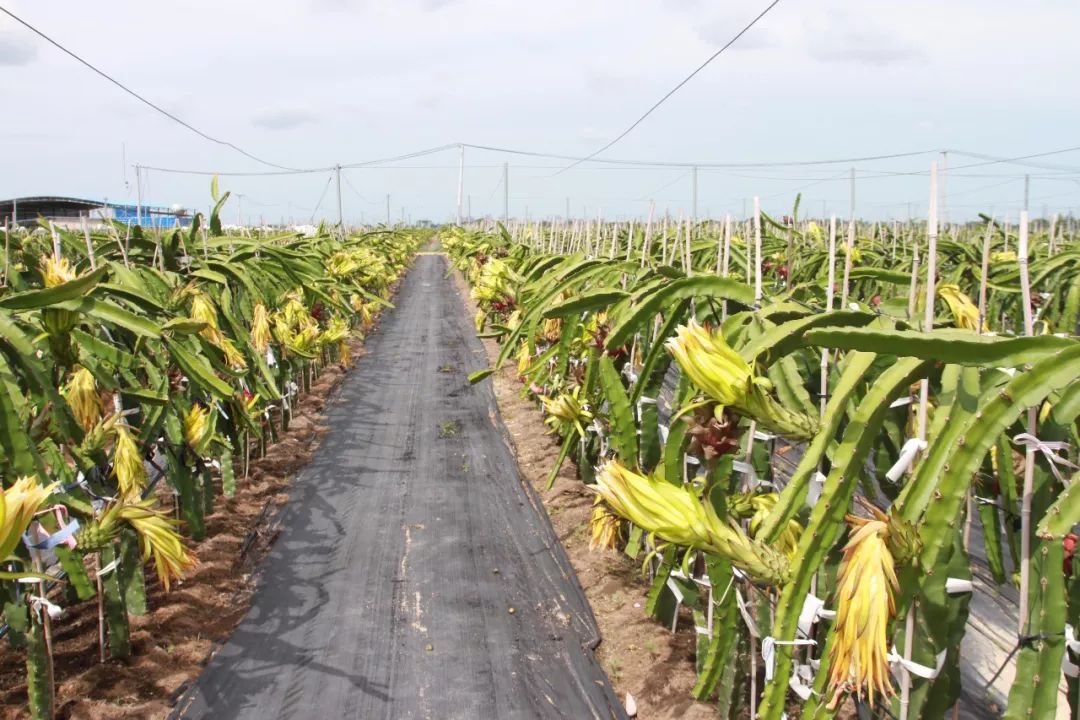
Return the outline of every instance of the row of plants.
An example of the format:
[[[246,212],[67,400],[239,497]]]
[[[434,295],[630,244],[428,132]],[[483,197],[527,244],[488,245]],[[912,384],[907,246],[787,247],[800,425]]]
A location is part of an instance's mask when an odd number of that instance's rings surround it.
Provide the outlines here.
[[[223,496],[231,497],[247,475],[248,464],[288,429],[292,408],[324,366],[350,363],[350,342],[370,328],[417,248],[431,236],[425,231],[376,231],[354,236],[323,227],[310,238],[295,233],[269,237],[224,233],[219,214],[230,193],[220,193],[215,178],[211,216],[196,215],[190,227],[156,235],[120,225],[81,232],[59,229],[43,221],[37,229],[6,233],[0,299],[0,568],[1,631],[26,657],[29,710],[35,719],[54,716],[51,630],[69,604],[97,601],[101,618],[101,659],[130,655],[129,616],[148,612],[144,565],[152,564],[158,581],[167,590],[198,562],[188,543],[206,536],[206,519]]]
[[[1060,228],[1008,234],[989,219],[933,235],[926,225],[830,227],[797,220],[798,203],[791,219],[670,227],[609,225],[581,231],[555,226],[443,231],[442,243],[472,286],[478,332],[502,343],[496,367],[515,361],[526,394],[537,401],[562,444],[550,477],[572,456],[582,480],[596,491],[592,543],[637,558],[652,581],[646,611],[672,627],[682,606],[692,610],[698,630],[696,698],[716,703],[719,716],[832,718],[854,706],[873,717],[940,718],[952,713],[961,693],[960,648],[968,620],[974,555],[985,559],[990,584],[1021,588],[1014,673],[1005,717],[1053,717],[1064,671],[1074,714],[1078,706],[1072,627],[1080,614],[1080,587],[1071,562],[1080,507],[1074,478],[1080,409],[1080,245]],[[983,529],[981,542],[971,529],[976,515]]]

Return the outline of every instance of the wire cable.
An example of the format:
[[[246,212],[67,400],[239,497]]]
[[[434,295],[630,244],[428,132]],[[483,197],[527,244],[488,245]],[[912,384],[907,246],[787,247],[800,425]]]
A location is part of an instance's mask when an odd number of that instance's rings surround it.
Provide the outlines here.
[[[352,184],[347,175],[343,174],[342,179],[350,190],[363,202],[370,205],[381,205],[383,201],[374,201],[370,200],[361,194]]]
[[[764,17],[781,1],[773,0],[763,11],[723,46],[661,98],[625,130],[611,141],[582,160],[577,161],[557,173],[557,175],[604,152],[625,137],[636,128],[651,114],[706,67],[722,54]]]
[[[273,163],[259,157],[230,142],[216,138],[202,131],[163,108],[98,68],[4,7],[0,5],[0,11],[95,73],[146,105],[208,141],[230,148],[243,155],[261,164],[284,170],[295,170],[295,169]]]
[[[284,176],[302,174],[314,174],[334,171],[337,166],[269,171],[256,171],[242,172],[167,168],[163,167],[143,165],[141,169],[172,174],[232,177],[247,177]],[[444,151],[448,149],[457,148],[458,144],[449,144],[396,156],[340,165],[341,169],[353,169],[366,168],[380,165],[384,163],[410,159]]]
[[[484,145],[463,143],[465,147],[481,150],[516,155],[578,161],[564,170],[584,162],[592,162],[619,165],[630,165],[650,167],[677,167],[706,169],[711,168],[775,168],[841,164],[912,157],[943,152],[939,149],[933,149],[868,156],[815,160],[752,162],[682,162],[608,159],[538,152]]]
[[[323,189],[318,201],[312,213],[310,224],[314,224],[315,216],[318,212],[329,188],[333,180],[333,175],[327,178],[327,182]]]

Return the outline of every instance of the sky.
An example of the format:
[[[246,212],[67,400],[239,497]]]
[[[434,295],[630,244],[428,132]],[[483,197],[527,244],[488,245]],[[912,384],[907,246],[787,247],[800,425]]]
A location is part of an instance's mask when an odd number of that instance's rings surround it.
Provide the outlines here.
[[[1,5],[191,125],[278,165],[308,169],[353,164],[463,143],[573,156],[589,155],[615,137],[766,7],[766,0],[259,0],[189,0],[179,3],[0,0]],[[801,216],[851,213],[850,168],[856,167],[855,213],[870,220],[926,216],[930,167],[935,159],[942,168],[942,213],[958,222],[981,212],[1017,217],[1029,173],[1031,213],[1080,212],[1080,151],[1042,157],[1026,165],[993,163],[963,153],[1011,158],[1080,145],[1079,43],[1080,5],[1068,0],[988,1],[783,0],[760,22],[601,158],[710,165],[840,159],[926,151],[921,156],[806,166],[703,168],[698,171],[698,216],[743,215],[756,195],[771,214],[789,213],[797,191],[803,194]],[[0,14],[0,82],[6,106],[0,116],[0,197],[51,194],[135,202],[136,166],[227,173],[273,170],[229,149],[208,141],[141,104],[11,20]],[[475,216],[502,215],[502,163],[509,163],[509,212],[514,217],[581,216],[611,219],[645,217],[652,201],[658,213],[692,213],[690,168],[587,163],[559,173],[569,162],[466,148],[462,205]],[[391,217],[444,222],[457,214],[459,149],[453,148],[421,157],[342,171],[342,211],[347,222],[376,222]],[[220,178],[237,195],[225,211],[227,221],[337,219],[337,196],[332,171],[300,175]],[[150,204],[206,208],[210,177],[143,171],[143,198]]]

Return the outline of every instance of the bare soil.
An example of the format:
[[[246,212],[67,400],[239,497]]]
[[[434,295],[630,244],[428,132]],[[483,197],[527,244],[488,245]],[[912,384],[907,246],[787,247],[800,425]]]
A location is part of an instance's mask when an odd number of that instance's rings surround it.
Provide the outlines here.
[[[633,696],[637,709],[637,717],[646,720],[715,720],[716,708],[693,699],[690,693],[696,682],[694,634],[686,632],[672,633],[655,622],[644,610],[648,586],[642,578],[640,564],[621,552],[589,550],[589,521],[594,497],[576,476],[576,467],[567,459],[550,491],[546,489],[547,477],[560,448],[543,421],[543,414],[535,403],[523,397],[523,386],[516,375],[513,362],[492,375],[500,414],[514,444],[520,473],[540,494],[555,529],[571,561],[588,598],[601,631],[601,643],[595,652],[620,697]],[[477,312],[462,275],[454,273],[470,316]],[[494,339],[483,340],[489,363],[494,363],[500,348]]]
[[[132,656],[99,662],[97,607],[93,600],[66,607],[63,617],[53,625],[53,639],[57,718],[76,720],[103,720],[165,718],[182,690],[197,677],[218,646],[227,639],[247,611],[256,583],[252,572],[276,538],[275,518],[278,510],[288,502],[291,477],[307,464],[326,429],[322,423],[322,410],[346,371],[337,364],[326,367],[294,409],[288,432],[259,459],[252,461],[246,481],[239,462],[236,467],[237,489],[233,498],[219,497],[215,512],[206,518],[206,539],[188,543],[199,565],[168,593],[147,573],[147,615],[130,618]],[[28,717],[24,654],[6,644],[0,652],[0,720]],[[351,346],[354,360],[364,354],[362,341],[355,340]]]

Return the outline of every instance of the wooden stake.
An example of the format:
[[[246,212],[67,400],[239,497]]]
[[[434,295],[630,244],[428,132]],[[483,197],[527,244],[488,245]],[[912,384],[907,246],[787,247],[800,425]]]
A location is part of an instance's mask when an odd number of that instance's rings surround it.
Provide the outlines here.
[[[723,278],[728,276],[730,255],[730,250],[732,230],[732,219],[730,213],[725,216],[725,222],[723,232],[723,242],[722,257],[720,270],[720,274]],[[727,300],[722,300],[722,319],[726,320],[727,316]]]
[[[830,220],[828,256],[828,275],[826,291],[826,312],[832,312],[835,292],[835,265],[837,222],[836,214],[833,214]],[[821,355],[820,397],[819,401],[821,417],[824,413],[827,401],[829,353],[828,349],[823,349]]]
[[[938,165],[934,161],[931,166],[929,211],[927,237],[928,241],[927,254],[927,276],[923,328],[924,332],[932,332],[936,292],[936,250],[938,231],[937,200],[938,192]],[[910,661],[913,654],[913,638],[915,627],[915,616],[918,605],[918,597],[914,597],[909,607],[905,620],[904,659]],[[920,440],[926,440],[929,387],[928,380],[923,379],[920,384],[920,397],[917,436]],[[905,665],[901,668],[901,694],[899,704],[900,713],[899,720],[907,720],[909,713],[912,678]]]
[[[1019,634],[1026,637],[1028,629],[1031,547],[1031,509],[1033,490],[1035,449],[1028,443],[1025,453],[1024,480],[1021,504],[1021,556],[1019,602]],[[1020,214],[1018,229],[1018,260],[1020,275],[1025,336],[1033,336],[1033,318],[1031,308],[1031,292],[1028,262],[1029,247],[1028,212],[1025,208]],[[1034,437],[1037,429],[1037,408],[1031,406],[1028,410],[1027,432]]]
[[[853,217],[849,223],[845,259],[841,297],[840,309],[846,310],[848,305],[850,275],[853,259],[853,251],[855,242],[856,230],[856,224]]]
[[[755,304],[760,304],[762,297],[762,278],[761,235],[761,223],[760,200],[759,196],[754,196],[754,215],[753,219],[754,231],[754,276]]]
[[[93,271],[97,269],[94,249],[92,243],[88,219],[86,216],[82,216],[82,226],[88,257],[90,262],[91,270]]]

